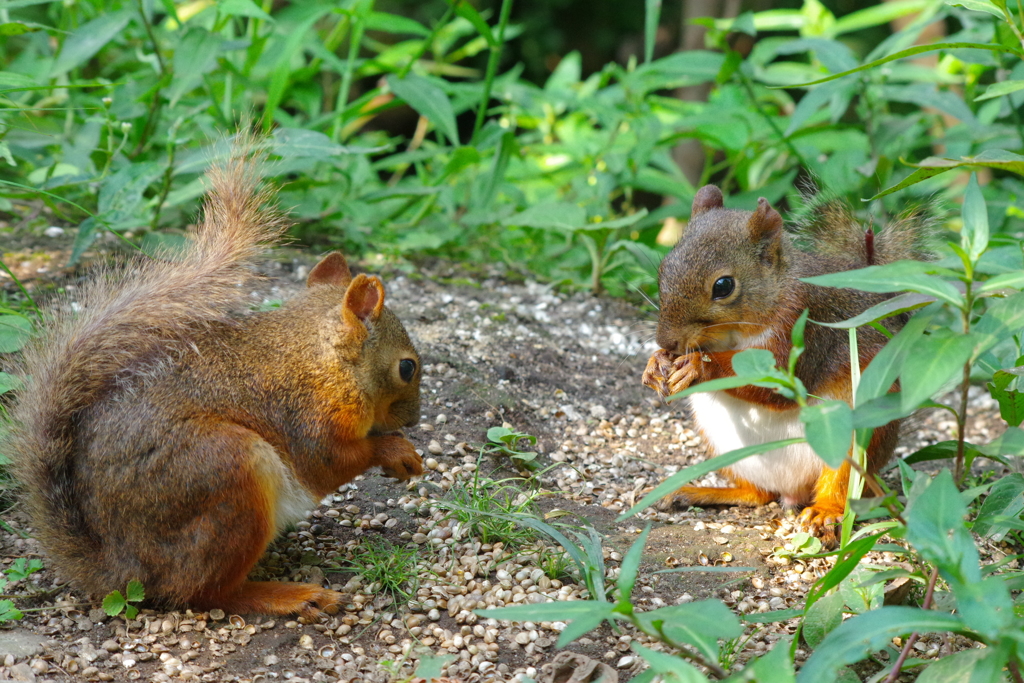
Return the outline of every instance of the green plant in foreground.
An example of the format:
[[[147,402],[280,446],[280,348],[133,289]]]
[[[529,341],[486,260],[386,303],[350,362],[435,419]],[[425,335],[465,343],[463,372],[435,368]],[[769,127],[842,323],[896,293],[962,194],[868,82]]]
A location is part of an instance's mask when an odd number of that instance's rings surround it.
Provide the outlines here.
[[[487,436],[490,443],[495,445],[488,444],[485,448],[485,452],[500,453],[509,456],[518,466],[532,471],[538,468],[536,461],[537,452],[521,450],[521,441],[535,446],[537,442],[537,437],[524,433],[520,433],[506,427],[493,427],[488,429]]]
[[[0,579],[0,592],[3,592],[11,581],[20,581],[43,568],[42,561],[35,559],[17,558],[4,572]],[[12,600],[5,598],[0,600],[0,623],[15,620],[21,620],[23,616],[23,611],[16,608]]]
[[[108,616],[115,617],[123,612],[126,619],[130,620],[135,618],[138,613],[138,607],[130,603],[140,603],[146,598],[143,584],[135,579],[127,583],[125,595],[117,589],[105,596],[102,602],[102,607]]]
[[[516,549],[535,541],[537,537],[535,530],[518,522],[523,518],[536,518],[537,512],[535,500],[537,493],[521,490],[514,479],[494,480],[480,475],[479,466],[469,482],[456,482],[441,501],[436,503],[439,508],[448,510],[451,517],[468,528],[484,543],[503,542],[509,549]]]

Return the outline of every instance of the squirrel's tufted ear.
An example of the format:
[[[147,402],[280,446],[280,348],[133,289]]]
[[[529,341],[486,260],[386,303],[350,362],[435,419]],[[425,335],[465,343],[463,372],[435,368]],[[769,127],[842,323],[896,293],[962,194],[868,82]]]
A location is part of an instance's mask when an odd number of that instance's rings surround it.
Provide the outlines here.
[[[723,208],[724,204],[723,194],[719,188],[713,185],[706,185],[699,189],[694,198],[692,206],[691,218],[709,210],[719,208]]]
[[[781,240],[783,221],[780,215],[768,202],[764,197],[758,199],[758,208],[752,213],[748,223],[749,236],[752,242],[765,244],[765,249],[761,254],[767,259],[773,260],[778,256],[778,252],[781,247]]]
[[[378,277],[359,274],[353,279],[346,292],[343,307],[343,315],[347,324],[351,324],[357,321],[364,323],[375,321],[380,315],[384,305],[385,294],[383,285]]]
[[[340,252],[331,252],[321,259],[310,272],[306,281],[307,287],[325,284],[343,287],[347,287],[352,280],[352,276],[346,260]]]

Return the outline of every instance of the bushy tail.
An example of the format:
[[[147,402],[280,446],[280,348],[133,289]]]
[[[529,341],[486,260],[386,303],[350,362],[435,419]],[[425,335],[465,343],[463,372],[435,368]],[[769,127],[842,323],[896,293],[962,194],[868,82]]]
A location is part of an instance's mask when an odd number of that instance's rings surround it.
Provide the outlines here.
[[[74,465],[78,421],[83,411],[121,382],[130,380],[188,343],[201,328],[225,319],[244,302],[247,289],[240,287],[251,275],[251,265],[266,244],[278,238],[287,226],[283,215],[271,204],[272,195],[259,184],[259,158],[254,158],[252,138],[240,135],[229,161],[213,168],[207,175],[210,186],[199,225],[183,255],[133,259],[124,269],[102,271],[75,294],[80,314],[73,314],[68,301],[61,302],[45,322],[43,331],[24,353],[21,370],[25,383],[11,411],[14,427],[3,450],[11,456],[16,475],[22,484],[39,539],[74,576],[76,557],[87,557],[94,549],[76,499]]]
[[[926,207],[919,207],[903,213],[877,233],[857,221],[848,205],[835,197],[813,201],[804,220],[798,223],[793,230],[799,238],[807,241],[812,252],[843,260],[854,261],[853,267],[863,267],[871,265],[882,265],[903,259],[930,260],[934,256],[929,244],[936,230],[936,222]]]

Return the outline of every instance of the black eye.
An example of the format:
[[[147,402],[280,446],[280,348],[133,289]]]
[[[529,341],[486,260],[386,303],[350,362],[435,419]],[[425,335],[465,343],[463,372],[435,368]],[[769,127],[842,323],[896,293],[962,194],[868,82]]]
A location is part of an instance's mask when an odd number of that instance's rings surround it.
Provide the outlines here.
[[[416,362],[409,359],[402,359],[399,364],[399,372],[401,379],[405,382],[410,382],[414,377],[416,370]]]
[[[727,298],[735,290],[735,280],[731,277],[727,276],[717,279],[715,282],[712,289],[712,299],[715,300]]]

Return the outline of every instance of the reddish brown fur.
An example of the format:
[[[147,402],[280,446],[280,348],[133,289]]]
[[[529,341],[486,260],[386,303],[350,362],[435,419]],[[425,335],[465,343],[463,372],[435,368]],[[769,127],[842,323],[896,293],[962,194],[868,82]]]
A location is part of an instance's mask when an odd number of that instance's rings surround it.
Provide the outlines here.
[[[257,168],[243,153],[209,174],[213,187],[194,241],[182,260],[138,261],[116,277],[100,276],[81,293],[82,316],[58,315],[25,358],[25,387],[12,411],[17,426],[8,444],[38,536],[62,575],[97,596],[141,580],[149,597],[170,605],[312,616],[336,604],[341,595],[314,585],[247,582],[246,576],[280,528],[291,521],[296,507],[316,500],[375,465],[403,480],[422,471],[419,457],[407,439],[387,433],[419,419],[419,360],[400,322],[384,305],[384,287],[376,277],[352,276],[341,254],[329,254],[310,273],[307,290],[278,310],[239,318],[230,314],[246,302],[248,269],[263,243],[277,237],[286,225],[278,212],[264,206],[270,195],[258,188]],[[412,380],[403,380],[398,369],[401,361],[416,363]]]
[[[821,220],[806,229],[816,249],[811,253],[799,250],[784,230],[781,217],[762,198],[754,212],[726,210],[719,189],[709,186],[699,189],[693,204],[691,222],[677,246],[663,261],[660,270],[661,308],[656,339],[662,348],[651,357],[643,382],[666,396],[698,383],[733,375],[732,357],[745,347],[769,349],[780,366],[788,362],[793,324],[806,307],[812,321],[829,322],[843,321],[886,299],[886,295],[814,286],[801,282],[799,278],[867,266],[868,247],[863,232],[846,211],[833,204],[823,207]],[[807,323],[804,352],[797,361],[796,372],[811,395],[852,400],[847,332]],[[812,503],[800,518],[819,533],[843,514],[849,475],[848,463],[838,470],[824,469],[817,482]],[[922,256],[921,236],[927,227],[912,215],[874,235],[870,251],[874,264]],[[686,504],[762,504],[776,496],[724,471],[732,485],[724,488],[686,486],[677,493],[677,501]],[[893,456],[900,424],[894,422],[876,429],[868,449],[868,472],[873,475]],[[731,396],[776,411],[795,410],[797,404],[768,388],[749,386],[726,390]],[[871,327],[858,330],[859,361],[863,370],[887,340]],[[736,279],[734,292],[723,299],[711,299],[712,284],[722,276]],[[884,321],[890,332],[899,331],[907,317],[900,316]]]

